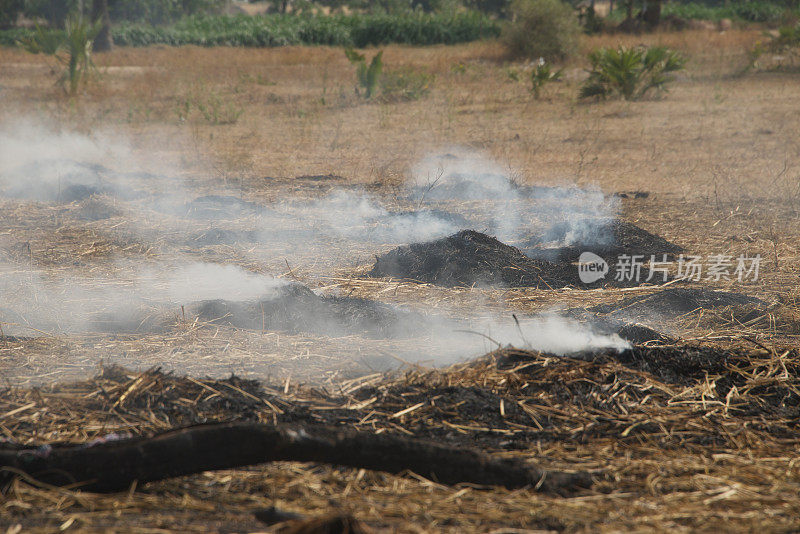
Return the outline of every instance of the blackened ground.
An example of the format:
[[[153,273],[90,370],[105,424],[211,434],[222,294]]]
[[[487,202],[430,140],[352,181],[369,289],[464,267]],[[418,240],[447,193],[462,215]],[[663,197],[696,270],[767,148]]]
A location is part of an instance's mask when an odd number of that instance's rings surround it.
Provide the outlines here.
[[[448,287],[530,287],[544,289],[555,289],[570,286],[581,288],[590,287],[580,281],[577,266],[567,261],[556,262],[528,257],[518,249],[485,234],[471,230],[464,230],[448,237],[428,242],[401,246],[377,258],[367,276],[401,278]],[[594,287],[603,284],[613,286],[639,285],[639,281],[617,281],[612,278],[590,285]]]
[[[427,323],[422,316],[371,300],[339,296],[321,297],[302,284],[291,284],[276,290],[277,294],[267,299],[252,301],[209,300],[189,305],[186,310],[205,321],[227,324],[240,328],[255,330],[285,331],[291,333],[302,332],[333,336],[356,334],[376,338],[409,337],[425,329]]]
[[[520,249],[531,257],[549,259],[553,261],[563,261],[576,262],[582,252],[592,252],[603,258],[610,264],[616,263],[620,255],[642,256],[642,262],[648,262],[654,255],[657,261],[662,261],[665,254],[670,261],[674,255],[683,251],[681,247],[626,221],[615,219],[600,222],[602,227],[593,229],[593,235],[608,236],[608,239],[599,239],[597,243],[580,243],[563,246],[556,246],[552,244],[563,243],[574,224],[567,222],[559,223],[552,226],[545,235],[533,237],[520,244]]]
[[[719,291],[702,288],[684,288],[670,287],[648,295],[634,296],[614,304],[604,304],[592,307],[587,310],[600,315],[611,317],[638,317],[647,318],[655,316],[673,317],[699,310],[707,310],[723,307],[736,307],[740,313],[739,320],[746,321],[763,313],[768,304],[757,298],[735,292]]]
[[[77,204],[74,213],[79,220],[90,221],[96,221],[103,220],[122,215],[124,211],[117,207],[116,203],[113,198],[101,195],[94,195],[89,198],[87,198]]]
[[[637,323],[632,323],[613,319],[603,318],[599,319],[595,316],[584,314],[568,314],[590,323],[592,328],[596,333],[605,335],[616,334],[623,339],[635,345],[656,343],[661,344],[668,344],[672,343],[676,340],[670,336],[643,324]]]
[[[745,390],[750,394],[748,402],[736,408],[739,413],[751,415],[761,414],[772,416],[797,418],[800,414],[800,395],[791,383],[800,372],[800,367],[793,355],[784,363],[786,379],[767,380],[766,377],[774,362],[767,356],[761,362],[749,352],[742,350],[725,350],[710,346],[682,344],[659,346],[637,346],[621,352],[605,350],[572,354],[568,358],[599,364],[616,361],[633,370],[645,373],[668,385],[687,387],[705,382],[713,387],[716,398],[726,398],[731,392],[738,393]],[[527,361],[533,361],[538,357],[529,352],[511,350],[500,354],[497,365],[501,368],[514,368]],[[754,373],[761,374],[765,379],[754,385],[750,379]]]

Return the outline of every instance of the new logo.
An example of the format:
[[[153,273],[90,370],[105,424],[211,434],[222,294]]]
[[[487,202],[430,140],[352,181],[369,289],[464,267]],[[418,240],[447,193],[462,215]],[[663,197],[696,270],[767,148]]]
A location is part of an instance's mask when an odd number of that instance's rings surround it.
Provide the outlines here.
[[[590,284],[599,280],[605,277],[609,271],[608,263],[601,257],[591,252],[583,252],[579,257],[578,261],[579,277],[581,281],[586,284]]]

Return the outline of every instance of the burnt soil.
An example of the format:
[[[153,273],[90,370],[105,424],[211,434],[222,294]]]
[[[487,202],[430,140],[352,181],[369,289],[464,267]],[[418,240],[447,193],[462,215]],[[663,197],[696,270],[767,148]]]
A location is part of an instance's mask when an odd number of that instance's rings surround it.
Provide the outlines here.
[[[641,295],[630,297],[616,304],[603,304],[592,307],[587,310],[599,315],[612,317],[629,316],[648,318],[655,315],[668,317],[681,315],[700,310],[710,310],[723,307],[736,307],[741,314],[740,320],[749,320],[761,314],[768,305],[763,300],[740,293],[734,292],[712,290],[703,288],[684,288],[670,287],[648,295]]]
[[[376,301],[358,298],[335,296],[318,296],[306,286],[299,284],[291,284],[278,289],[276,295],[266,299],[249,301],[209,300],[191,304],[186,309],[204,321],[252,330],[284,331],[290,333],[304,332],[335,337],[354,334],[375,338],[409,337],[423,330],[427,324],[422,316]]]

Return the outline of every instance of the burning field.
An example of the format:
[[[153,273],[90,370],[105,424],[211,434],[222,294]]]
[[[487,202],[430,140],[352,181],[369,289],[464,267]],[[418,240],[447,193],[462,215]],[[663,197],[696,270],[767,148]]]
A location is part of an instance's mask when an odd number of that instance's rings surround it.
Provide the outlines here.
[[[586,110],[560,99],[540,103],[546,111],[520,106],[513,90],[494,80],[494,51],[470,46],[437,51],[443,84],[435,102],[452,108],[428,124],[423,103],[367,104],[347,100],[303,106],[309,69],[331,62],[328,50],[251,51],[261,64],[232,50],[184,50],[198,61],[180,76],[169,69],[175,51],[153,50],[150,57],[122,49],[107,55],[108,67],[154,61],[153,71],[86,98],[76,119],[68,105],[37,115],[37,106],[54,99],[35,64],[0,66],[36,88],[31,95],[10,82],[6,98],[24,110],[0,114],[0,513],[0,526],[12,531],[519,532],[797,530],[800,514],[797,421],[800,416],[800,308],[797,304],[798,223],[789,144],[771,140],[751,161],[742,156],[773,118],[740,109],[752,94],[745,78],[695,79],[675,89],[674,102],[642,102],[660,126],[651,128],[647,113],[608,102]],[[275,84],[251,88],[250,119],[227,125],[172,124],[161,118],[92,120],[146,81],[154,103],[169,101],[190,75],[214,78],[221,59],[243,71],[269,65]],[[683,142],[699,116],[712,131],[688,178]],[[386,57],[430,62],[428,49],[390,50]],[[771,80],[767,101],[797,100],[779,80]],[[637,131],[648,148],[639,152],[622,144],[620,131]],[[698,101],[697,92],[718,84],[731,100]],[[743,132],[734,148],[722,143],[716,132],[738,128]],[[455,60],[475,67],[471,81],[447,66]],[[699,56],[699,73],[717,65],[718,58]],[[786,158],[786,168],[772,172],[769,159]],[[671,106],[696,106],[676,119]],[[472,121],[494,129],[480,135]],[[627,161],[607,157],[629,150]],[[539,121],[533,131],[519,118]]]

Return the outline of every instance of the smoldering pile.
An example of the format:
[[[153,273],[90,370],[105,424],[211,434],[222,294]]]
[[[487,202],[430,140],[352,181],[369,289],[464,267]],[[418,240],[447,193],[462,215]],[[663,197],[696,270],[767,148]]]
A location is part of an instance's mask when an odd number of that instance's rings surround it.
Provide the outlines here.
[[[226,324],[239,328],[264,331],[282,331],[290,333],[310,333],[329,336],[356,335],[378,338],[407,337],[420,334],[428,330],[428,324],[422,315],[372,300],[339,296],[319,296],[306,286],[298,283],[292,283],[277,288],[274,294],[262,299],[242,301],[217,299],[191,303],[187,308],[191,315],[211,324]]]
[[[429,158],[416,169],[409,198],[435,206],[447,206],[448,202],[457,201],[465,205],[476,204],[477,211],[459,227],[460,232],[428,241],[419,240],[377,256],[368,276],[401,278],[444,286],[529,287],[548,289],[571,287],[587,288],[602,285],[614,287],[640,285],[638,280],[613,276],[594,285],[580,282],[576,263],[582,252],[593,252],[611,264],[620,255],[662,260],[682,251],[681,247],[618,217],[618,197],[605,195],[598,190],[563,187],[526,186],[515,183],[509,174],[490,161],[458,151]]]
[[[377,258],[368,275],[375,277],[390,277],[407,279],[449,287],[462,286],[560,288],[574,282],[575,275],[553,263],[529,258],[517,249],[484,234],[470,230],[465,230],[449,237],[425,243],[417,243],[395,249]]]
[[[373,267],[367,274],[373,277],[388,277],[429,283],[446,287],[528,287],[542,289],[558,289],[566,287],[586,288],[598,286],[584,283],[579,279],[577,265],[573,263],[577,258],[571,259],[575,248],[554,249],[552,260],[529,256],[517,248],[503,243],[485,234],[470,230],[465,230],[451,236],[433,241],[402,246],[376,257]],[[616,287],[637,286],[646,280],[618,279],[612,276],[602,282],[605,286]],[[616,245],[602,249],[608,251],[620,246]],[[630,250],[619,248],[629,254]]]
[[[562,262],[576,262],[582,252],[591,252],[608,261],[612,261],[622,255],[638,256],[648,260],[653,257],[658,261],[673,259],[676,254],[683,252],[683,248],[657,235],[651,233],[630,222],[619,219],[604,219],[606,220],[579,222],[578,224],[561,222],[550,227],[545,233],[527,238],[519,244],[519,248],[530,257]],[[590,235],[569,235],[575,227],[592,228]]]

